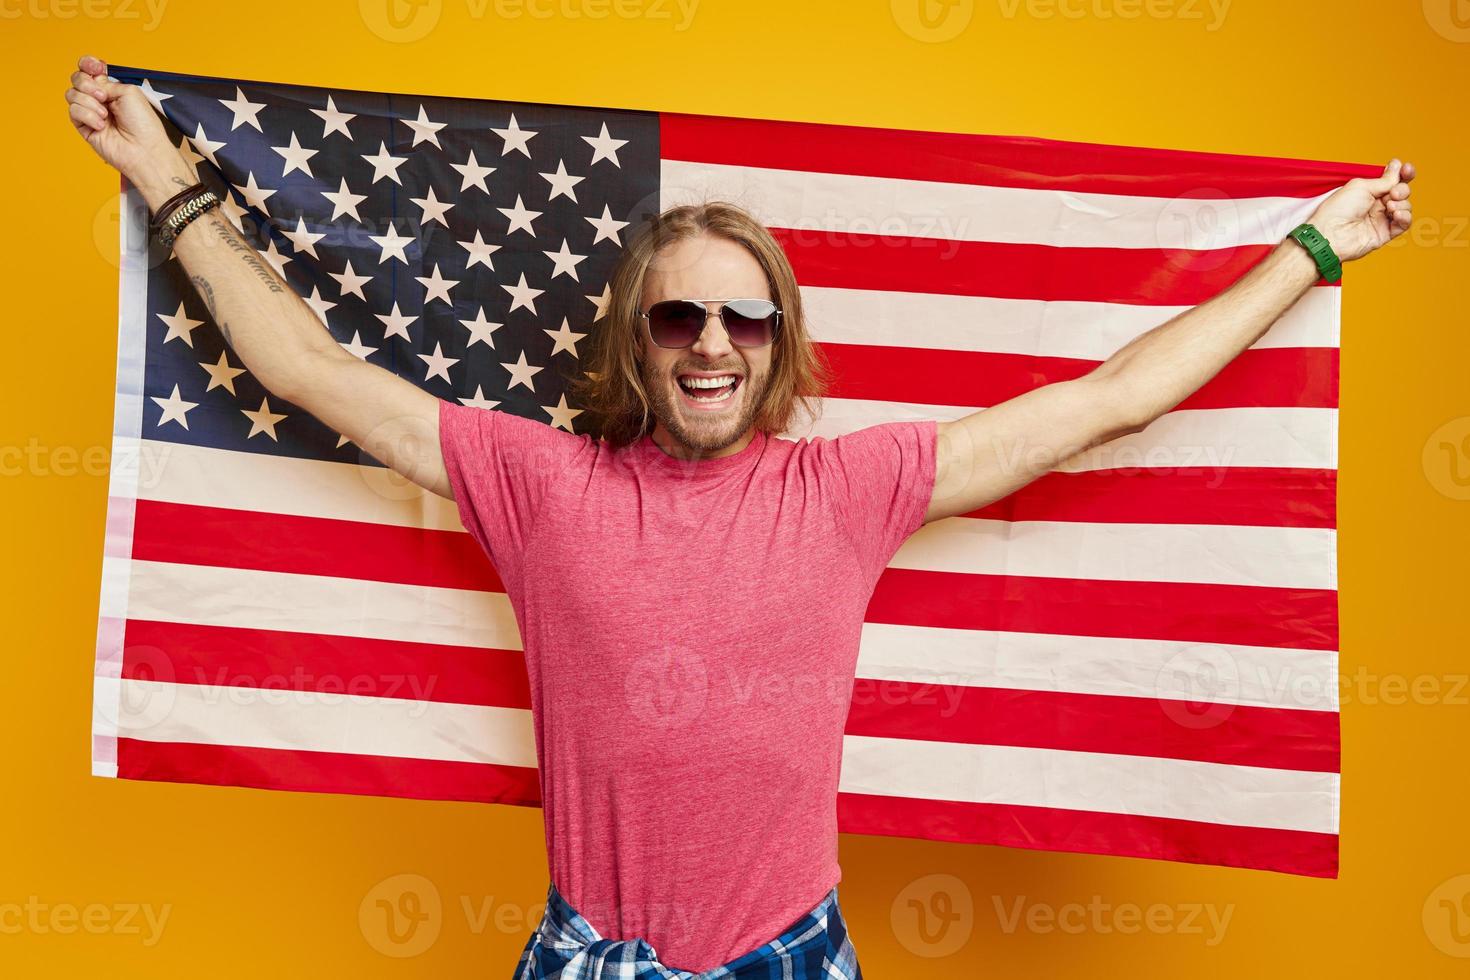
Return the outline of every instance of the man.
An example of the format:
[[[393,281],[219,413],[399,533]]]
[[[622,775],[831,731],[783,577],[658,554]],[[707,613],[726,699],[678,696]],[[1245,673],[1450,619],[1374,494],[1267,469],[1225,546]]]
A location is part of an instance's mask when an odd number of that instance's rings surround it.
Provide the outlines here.
[[[234,352],[269,390],[299,405],[420,486],[456,501],[462,521],[501,574],[521,629],[531,692],[551,882],[546,918],[525,945],[519,976],[669,976],[724,967],[723,976],[861,976],[837,906],[836,799],[842,742],[864,610],[880,575],[905,538],[926,522],[970,512],[1012,492],[1084,449],[1141,429],[1189,396],[1254,341],[1320,277],[1319,263],[1298,240],[1285,240],[1230,289],[1132,341],[1084,378],[1048,385],[953,422],[886,422],[834,439],[779,440],[803,402],[819,397],[824,385],[790,264],[769,232],[738,207],[717,203],[669,210],[641,230],[621,256],[579,395],[597,422],[599,438],[442,400],[342,349],[307,306],[217,211],[206,211],[181,231],[174,248]],[[107,79],[103,62],[85,57],[66,92],[71,120],[90,145],[134,184],[153,210],[197,180],[139,89]],[[1392,161],[1379,179],[1351,181],[1323,203],[1310,222],[1342,261],[1365,256],[1409,227],[1412,165]]]

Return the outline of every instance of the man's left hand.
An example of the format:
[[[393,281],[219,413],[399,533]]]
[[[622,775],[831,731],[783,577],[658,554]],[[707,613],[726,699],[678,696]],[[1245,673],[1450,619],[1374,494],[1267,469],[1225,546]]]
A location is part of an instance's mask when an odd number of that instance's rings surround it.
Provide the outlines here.
[[[1359,258],[1379,248],[1408,229],[1412,220],[1409,183],[1415,176],[1414,164],[1393,159],[1385,168],[1383,175],[1377,178],[1356,178],[1349,181],[1321,203],[1309,220],[1327,240],[1340,260],[1345,262]]]

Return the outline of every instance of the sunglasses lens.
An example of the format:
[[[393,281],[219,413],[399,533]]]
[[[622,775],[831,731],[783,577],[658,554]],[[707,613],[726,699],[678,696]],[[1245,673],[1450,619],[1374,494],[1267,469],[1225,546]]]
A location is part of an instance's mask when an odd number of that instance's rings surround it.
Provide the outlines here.
[[[763,300],[749,299],[732,301],[724,306],[723,315],[725,327],[733,344],[746,347],[764,346],[772,341],[776,318],[774,304]]]
[[[702,305],[680,300],[669,300],[654,304],[648,311],[649,330],[653,341],[661,347],[680,348],[692,346],[697,340],[705,324],[706,312]]]

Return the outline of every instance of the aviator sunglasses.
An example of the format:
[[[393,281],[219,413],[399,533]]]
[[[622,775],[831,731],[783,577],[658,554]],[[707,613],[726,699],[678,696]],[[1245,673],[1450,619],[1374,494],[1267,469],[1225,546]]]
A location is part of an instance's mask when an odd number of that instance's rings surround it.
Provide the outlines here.
[[[637,311],[639,316],[647,320],[651,340],[660,347],[675,349],[692,347],[700,337],[711,313],[703,305],[714,300],[679,299],[662,301],[654,304],[646,311]],[[782,311],[770,300],[752,299],[729,299],[721,303],[718,313],[732,344],[744,348],[763,347],[773,342],[780,323]]]

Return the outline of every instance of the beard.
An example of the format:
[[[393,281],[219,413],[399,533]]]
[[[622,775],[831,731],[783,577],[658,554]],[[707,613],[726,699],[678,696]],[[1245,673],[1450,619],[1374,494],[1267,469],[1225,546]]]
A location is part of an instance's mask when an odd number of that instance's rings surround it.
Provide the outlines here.
[[[737,391],[731,398],[738,398],[738,409],[718,412],[698,413],[686,412],[677,380],[678,367],[667,373],[656,372],[645,359],[640,366],[640,376],[650,401],[650,410],[654,417],[673,438],[693,453],[708,454],[726,449],[742,437],[751,426],[763,400],[767,379],[765,374],[757,375],[735,372],[743,375]]]

